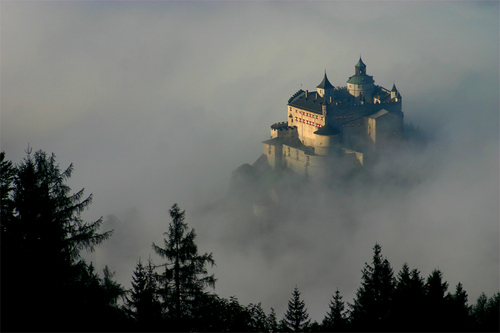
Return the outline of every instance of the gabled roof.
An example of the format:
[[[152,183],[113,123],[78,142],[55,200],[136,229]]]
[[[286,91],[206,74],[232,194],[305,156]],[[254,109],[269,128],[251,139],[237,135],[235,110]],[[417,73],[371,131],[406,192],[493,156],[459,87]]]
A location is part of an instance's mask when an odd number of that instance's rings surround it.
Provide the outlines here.
[[[333,89],[334,87],[329,81],[326,74],[326,70],[324,76],[324,77],[322,81],[317,87],[317,88],[324,89]]]

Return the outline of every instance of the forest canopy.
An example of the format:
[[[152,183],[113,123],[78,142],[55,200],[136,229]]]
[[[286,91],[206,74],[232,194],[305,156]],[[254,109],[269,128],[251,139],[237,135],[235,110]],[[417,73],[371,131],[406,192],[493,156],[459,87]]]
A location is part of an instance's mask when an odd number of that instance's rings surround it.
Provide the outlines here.
[[[153,252],[160,257],[158,261],[137,259],[137,264],[131,275],[131,288],[127,289],[113,279],[113,272],[106,266],[101,275],[96,272],[92,263],[87,263],[82,257],[82,251],[92,251],[112,236],[112,231],[100,231],[102,219],[92,222],[83,221],[80,214],[92,204],[92,195],[85,196],[83,189],[73,193],[67,182],[73,171],[73,165],[61,170],[54,154],[48,155],[42,151],[32,152],[28,150],[24,159],[18,165],[6,159],[4,151],[0,155],[1,179],[1,251],[2,273],[1,285],[2,305],[2,331],[260,331],[265,332],[288,331],[498,331],[500,291],[489,297],[483,293],[476,301],[469,304],[468,295],[460,282],[451,289],[441,270],[436,269],[427,277],[423,277],[418,269],[405,263],[397,273],[382,253],[382,245],[374,244],[372,260],[363,267],[360,286],[352,303],[344,301],[340,290],[324,290],[332,296],[323,320],[319,323],[311,320],[298,286],[293,289],[284,317],[279,320],[273,308],[266,314],[261,303],[241,305],[236,296],[227,299],[215,294],[216,277],[208,271],[216,262],[211,253],[198,253],[195,230],[189,227],[185,219],[185,211],[175,204],[170,208],[162,245],[151,244]]]

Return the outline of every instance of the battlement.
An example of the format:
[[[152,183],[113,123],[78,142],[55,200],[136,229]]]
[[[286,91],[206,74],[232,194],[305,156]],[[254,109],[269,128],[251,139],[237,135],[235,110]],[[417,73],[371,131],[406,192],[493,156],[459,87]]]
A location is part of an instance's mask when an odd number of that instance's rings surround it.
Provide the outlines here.
[[[385,148],[387,143],[402,138],[403,113],[401,96],[395,86],[390,90],[375,84],[372,76],[366,75],[366,66],[356,66],[355,75],[349,77],[348,85],[334,86],[329,82],[325,72],[323,81],[312,91],[300,89],[289,98],[286,110],[286,121],[274,123],[271,127],[271,139],[264,142],[264,151],[272,168],[287,168],[296,172],[310,176],[317,175],[331,171],[325,162],[341,155],[344,160],[351,161],[356,165],[364,165],[364,155]]]
[[[296,128],[296,126],[288,126],[288,122],[279,122],[272,125],[271,124],[271,129],[276,130],[286,130],[294,128]]]
[[[276,123],[271,126],[271,137],[274,138],[291,138],[296,136],[297,134],[297,126],[288,126],[288,122],[279,122],[281,123]]]
[[[288,103],[292,102],[292,100],[298,96],[305,91],[301,89],[300,89],[289,98]]]

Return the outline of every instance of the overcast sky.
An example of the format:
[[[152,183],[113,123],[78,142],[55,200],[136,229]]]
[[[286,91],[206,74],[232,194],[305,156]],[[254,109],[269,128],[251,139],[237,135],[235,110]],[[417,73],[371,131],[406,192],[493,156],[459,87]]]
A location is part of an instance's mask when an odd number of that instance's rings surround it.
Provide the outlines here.
[[[281,317],[295,284],[299,287],[314,320],[322,320],[331,296],[338,287],[345,301],[352,302],[364,263],[371,260],[373,245],[378,242],[397,273],[404,261],[427,277],[438,266],[453,290],[457,282],[462,282],[472,304],[482,290],[489,295],[499,290],[499,9],[498,1],[383,2],[345,1],[298,2],[234,1],[207,2],[175,1],[138,2],[65,1],[35,2],[1,1],[1,150],[17,164],[28,146],[55,154],[62,168],[74,162],[75,170],[69,184],[75,191],[84,188],[94,195],[94,202],[85,216],[88,221],[104,217],[107,225],[115,227],[115,237],[91,258],[117,272],[117,277],[127,288],[136,260],[152,254],[150,242],[160,243],[169,221],[168,210],[176,201],[187,213],[187,223],[196,229],[200,252],[213,252],[216,261],[217,293],[225,297],[236,295],[243,304],[261,302],[267,313],[273,306]],[[393,162],[377,166],[381,175],[388,170],[406,170],[421,177],[419,185],[406,190],[396,187],[361,188],[349,196],[327,193],[321,199],[306,203],[313,211],[297,211],[295,216],[270,234],[244,237],[248,227],[223,215],[198,213],[201,206],[224,197],[232,171],[245,162],[252,164],[260,155],[272,123],[286,120],[286,102],[300,88],[312,90],[321,82],[325,69],[333,86],[344,86],[360,56],[377,84],[390,89],[394,82],[402,95],[406,122],[419,126],[433,139],[420,154],[404,154]]]

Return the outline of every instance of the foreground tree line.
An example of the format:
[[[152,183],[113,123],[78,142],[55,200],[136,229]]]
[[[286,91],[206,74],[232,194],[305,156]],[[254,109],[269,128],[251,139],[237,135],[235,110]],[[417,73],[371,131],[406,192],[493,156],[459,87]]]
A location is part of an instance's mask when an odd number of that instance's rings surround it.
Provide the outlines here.
[[[366,263],[362,271],[361,284],[352,303],[345,303],[338,288],[332,296],[327,313],[321,322],[311,322],[306,306],[297,287],[293,291],[283,318],[279,320],[273,309],[267,314],[260,304],[241,305],[235,296],[226,300],[209,290],[215,286],[216,278],[209,274],[207,268],[215,263],[211,253],[200,254],[195,243],[196,233],[185,223],[185,213],[175,203],[170,210],[171,219],[162,245],[152,244],[152,249],[161,259],[161,264],[139,259],[132,274],[131,289],[127,290],[113,279],[113,275],[107,267],[100,276],[91,264],[84,261],[79,253],[84,250],[89,251],[112,235],[112,231],[99,232],[102,219],[89,223],[82,220],[80,214],[92,203],[92,196],[84,197],[84,189],[73,194],[66,183],[73,170],[73,165],[61,171],[53,155],[49,156],[42,151],[34,152],[28,151],[25,159],[17,165],[5,159],[5,153],[0,154],[1,172],[1,331],[258,331],[262,332],[295,331],[499,331],[499,292],[488,298],[483,292],[474,305],[468,305],[467,293],[459,282],[451,293],[441,271],[436,269],[425,280],[417,269],[411,269],[406,263],[396,275],[388,260],[382,256],[380,244],[375,244],[371,264]]]

